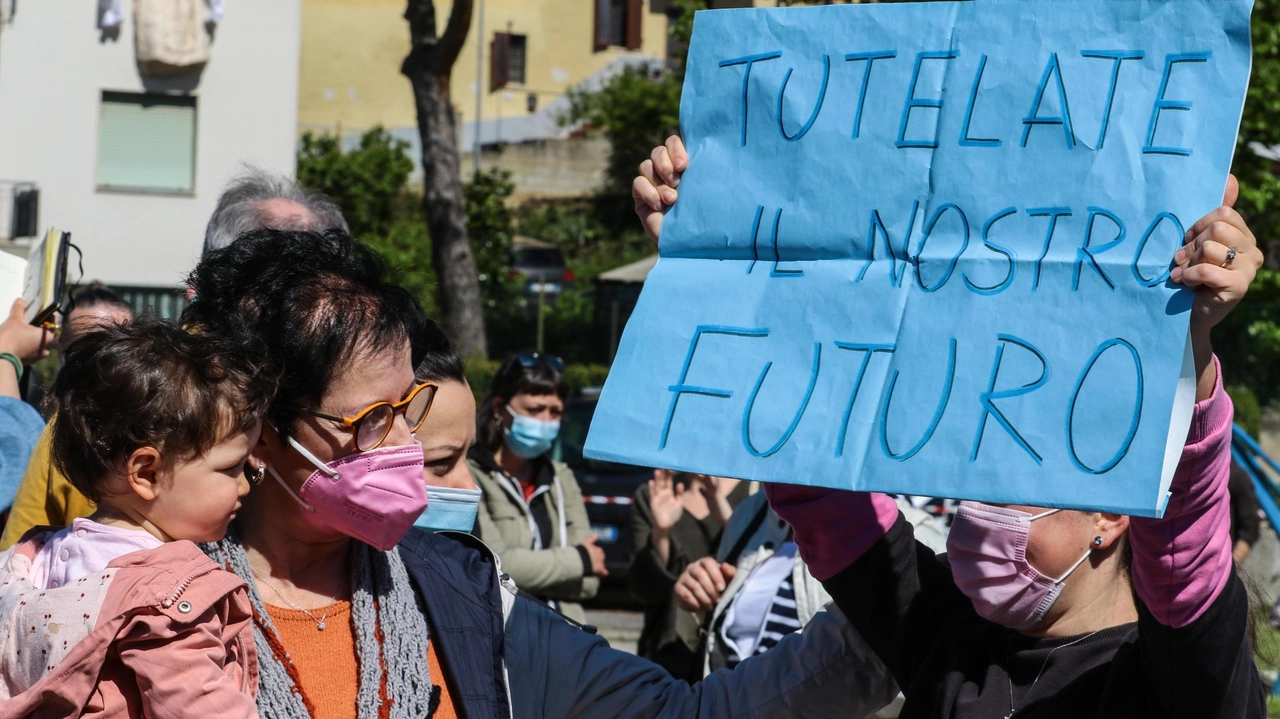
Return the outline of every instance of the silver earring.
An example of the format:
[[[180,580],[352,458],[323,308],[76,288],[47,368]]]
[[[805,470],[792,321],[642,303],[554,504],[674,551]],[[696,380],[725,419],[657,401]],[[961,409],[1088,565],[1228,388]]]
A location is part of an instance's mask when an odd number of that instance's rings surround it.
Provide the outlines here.
[[[1100,548],[1103,542],[1103,538],[1100,536],[1095,536],[1092,543],[1095,548]]]
[[[259,485],[265,477],[266,473],[266,466],[264,462],[258,466],[254,472],[247,477],[253,486]]]

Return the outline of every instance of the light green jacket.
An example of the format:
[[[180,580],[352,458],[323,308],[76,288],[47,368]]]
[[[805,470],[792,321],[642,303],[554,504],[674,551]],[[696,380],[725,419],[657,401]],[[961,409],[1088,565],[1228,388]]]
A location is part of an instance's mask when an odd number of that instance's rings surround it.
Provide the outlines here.
[[[599,578],[585,574],[581,554],[577,547],[592,533],[581,491],[572,471],[562,463],[554,462],[555,480],[549,488],[535,495],[530,502],[545,502],[552,525],[552,536],[541,540],[541,548],[535,549],[535,525],[518,483],[499,471],[487,471],[470,458],[468,464],[476,484],[483,492],[477,519],[477,536],[498,555],[504,572],[508,573],[518,587],[544,600],[552,600],[561,614],[585,624],[585,613],[579,602],[593,598],[599,590]]]

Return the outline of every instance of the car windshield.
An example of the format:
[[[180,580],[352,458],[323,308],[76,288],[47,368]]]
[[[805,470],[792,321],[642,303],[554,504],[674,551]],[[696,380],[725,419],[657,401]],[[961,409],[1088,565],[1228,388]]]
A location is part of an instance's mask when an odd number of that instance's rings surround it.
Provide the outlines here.
[[[584,468],[599,472],[610,473],[632,473],[643,470],[637,467],[583,457],[583,450],[592,418],[597,402],[595,398],[581,398],[572,400],[567,404],[561,426],[561,431],[552,458],[563,462],[575,469]]]
[[[521,249],[516,252],[516,266],[532,268],[543,268],[564,267],[565,263],[559,249]]]

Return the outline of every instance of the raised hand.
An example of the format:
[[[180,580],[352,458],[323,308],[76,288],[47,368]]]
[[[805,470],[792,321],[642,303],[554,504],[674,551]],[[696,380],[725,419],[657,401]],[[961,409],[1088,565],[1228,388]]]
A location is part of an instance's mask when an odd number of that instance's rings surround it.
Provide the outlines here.
[[[673,135],[667,139],[665,144],[654,149],[650,158],[641,163],[638,176],[634,179],[632,191],[636,212],[648,236],[657,244],[664,215],[677,199],[677,189],[683,171],[687,169],[689,158],[680,137]]]
[[[678,522],[684,511],[682,500],[685,488],[673,482],[673,471],[660,469],[654,471],[654,478],[648,482],[650,497],[650,504],[654,521],[654,529],[668,531]]]

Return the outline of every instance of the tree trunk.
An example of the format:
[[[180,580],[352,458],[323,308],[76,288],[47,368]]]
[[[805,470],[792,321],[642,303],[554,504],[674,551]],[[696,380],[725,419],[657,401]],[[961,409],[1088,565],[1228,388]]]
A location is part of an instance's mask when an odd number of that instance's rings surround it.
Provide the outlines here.
[[[478,274],[467,231],[465,199],[456,140],[456,122],[450,98],[449,78],[469,28],[472,12],[473,0],[455,0],[445,32],[437,38],[435,9],[433,0],[409,0],[405,15],[409,23],[412,45],[401,69],[413,87],[422,151],[423,181],[423,208],[432,241],[432,260],[439,284],[439,296],[445,331],[463,358],[487,357],[487,345]]]

